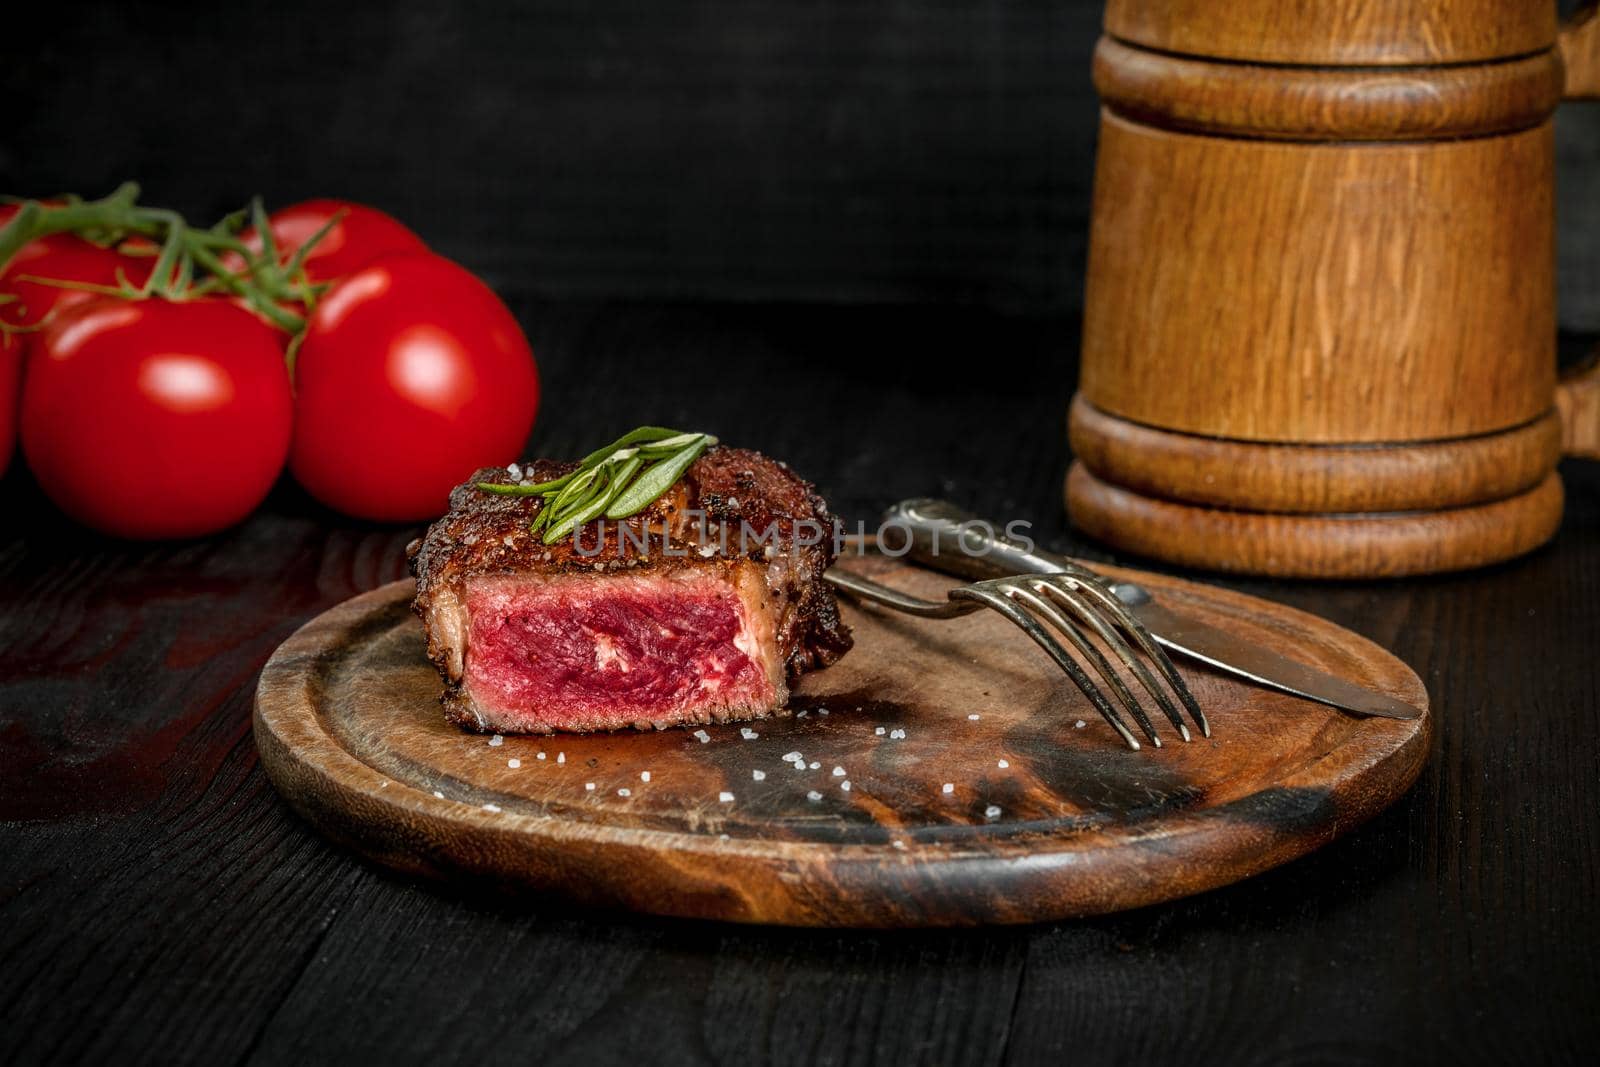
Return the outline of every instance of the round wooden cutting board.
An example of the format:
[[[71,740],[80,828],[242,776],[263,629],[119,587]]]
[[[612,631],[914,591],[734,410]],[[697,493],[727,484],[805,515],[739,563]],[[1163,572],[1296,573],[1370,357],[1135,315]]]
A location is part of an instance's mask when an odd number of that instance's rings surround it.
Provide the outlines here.
[[[394,868],[559,893],[582,901],[671,915],[763,923],[876,927],[1028,922],[1130,909],[1227,884],[1304,854],[1375,814],[1411,786],[1427,755],[1431,720],[1359,719],[1179,662],[1213,726],[1214,737],[1183,744],[1166,725],[1164,747],[1128,751],[1061,672],[1019,631],[989,611],[938,623],[845,605],[857,647],[837,665],[804,678],[784,716],[743,724],[648,733],[491,738],[464,733],[444,721],[407,580],[352,599],[309,622],[278,649],[263,672],[256,699],[255,734],[266,771],[290,804],[328,836]],[[1323,619],[1247,596],[1150,574],[1106,567],[1105,572],[1138,579],[1172,607],[1426,709],[1427,693],[1411,669],[1374,644]],[[878,557],[846,564],[908,591],[938,597],[952,580]],[[782,757],[797,751],[806,761],[800,770]]]

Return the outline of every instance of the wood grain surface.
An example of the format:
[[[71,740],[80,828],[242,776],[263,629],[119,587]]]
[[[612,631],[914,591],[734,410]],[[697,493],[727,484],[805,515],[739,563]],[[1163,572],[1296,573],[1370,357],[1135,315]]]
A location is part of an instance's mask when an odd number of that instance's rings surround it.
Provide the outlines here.
[[[1084,463],[1076,462],[1065,480],[1065,501],[1075,526],[1090,536],[1139,555],[1169,560],[1185,566],[1234,573],[1255,573],[1291,578],[1389,578],[1467,569],[1501,562],[1544,545],[1560,525],[1564,496],[1559,477],[1553,471],[1531,489],[1490,503],[1434,510],[1330,514],[1271,513],[1212,507],[1145,496],[1099,479]]]
[[[1186,54],[1271,63],[1323,65],[1430,65],[1504,59],[1550,48],[1557,40],[1556,4],[1542,0],[1436,0],[1430,3],[1376,2],[1329,5],[1250,0],[1218,5],[1202,0],[1110,0],[1106,5],[1106,29],[1109,34],[1150,48]]]
[[[1081,391],[1095,407],[1138,423],[1192,434],[1283,443],[1405,442],[1483,434],[1523,425],[1549,410],[1555,382],[1552,142],[1548,123],[1520,133],[1443,142],[1325,146],[1223,138],[1162,130],[1106,113],[1103,117],[1086,300]]]
[[[1501,433],[1385,446],[1262,443],[1213,438],[1158,429],[1108,415],[1077,395],[1070,406],[1070,442],[1074,455],[1101,480],[1154,497],[1203,505],[1266,512],[1340,514],[1436,509],[1493,502],[1527,491],[1548,478],[1564,448],[1563,440],[1600,432],[1600,413],[1590,414],[1590,388],[1577,376],[1560,395],[1562,414],[1553,409],[1529,423]]]
[[[559,1067],[663,1067],[1115,1064],[1486,1064],[1577,1061],[1600,1040],[1600,899],[1591,891],[1600,868],[1600,782],[1593,743],[1599,723],[1600,464],[1567,461],[1568,515],[1550,547],[1487,571],[1400,582],[1302,583],[1227,577],[1225,585],[1321,614],[1395,651],[1428,685],[1437,724],[1418,786],[1362,828],[1288,865],[1206,894],[1100,918],[981,930],[844,931],[703,924],[465,890],[392,874],[309,830],[263,775],[249,728],[253,693],[263,662],[301,623],[337,603],[405,576],[404,545],[418,530],[358,524],[320,509],[287,483],[245,525],[206,541],[154,546],[112,543],[62,521],[18,467],[0,481],[8,519],[0,544],[0,1054],[5,1063],[301,1065],[329,1061],[480,1065],[537,1061]],[[1020,433],[1057,436],[1072,389],[1075,321],[936,309],[518,303],[550,396],[529,454],[580,455],[604,428],[670,418],[786,457],[852,521],[904,496],[943,495],[978,513],[1029,518],[1041,544],[1106,561],[1104,546],[1070,539],[1059,504],[1067,457],[1060,447],[1014,447]],[[925,364],[1004,351],[1008,376],[930,377]],[[822,351],[852,367],[847,379],[818,367]],[[736,361],[768,367],[767,376],[725,374]],[[826,432],[811,418],[772,414],[826,411]]]
[[[1093,61],[1094,84],[1104,104],[1129,117],[1159,126],[1254,138],[1312,141],[1424,140],[1509,132],[1545,122],[1563,94],[1563,58],[1552,48],[1497,63],[1394,68],[1307,66],[1265,68],[1131,46],[1107,36],[1097,44]]]
[[[267,664],[256,694],[255,733],[267,773],[291,803],[324,833],[394,867],[433,874],[475,877],[658,914],[790,925],[887,927],[1032,922],[1143,906],[1226,884],[1303,854],[1365,820],[1399,796],[1420,773],[1432,720],[1359,719],[1200,669],[1188,675],[1215,737],[1130,751],[1060,670],[1007,621],[989,611],[944,623],[846,607],[857,645],[842,663],[803,678],[783,716],[742,726],[604,734],[484,739],[445,722],[406,581],[348,601],[307,624]],[[1291,609],[1154,575],[1134,574],[1176,611],[1427,708],[1426,692],[1411,670],[1368,641]],[[939,596],[951,579],[878,557],[849,562],[878,580],[921,596]],[[799,770],[781,757],[798,751],[806,760]]]

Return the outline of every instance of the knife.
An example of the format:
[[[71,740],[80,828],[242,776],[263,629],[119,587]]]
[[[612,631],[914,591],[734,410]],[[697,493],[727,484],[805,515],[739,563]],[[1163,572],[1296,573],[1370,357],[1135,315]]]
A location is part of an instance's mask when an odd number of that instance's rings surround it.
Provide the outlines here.
[[[1172,651],[1251,682],[1359,715],[1416,720],[1422,713],[1413,706],[1272,651],[1168,609],[1148,590],[1132,581],[1107,579],[1111,590],[1148,629],[1157,642]],[[977,579],[1012,575],[1062,573],[1075,565],[1066,557],[1034,547],[944,500],[915,499],[900,502],[885,511],[878,541],[892,553],[903,544],[908,558],[945,573]]]

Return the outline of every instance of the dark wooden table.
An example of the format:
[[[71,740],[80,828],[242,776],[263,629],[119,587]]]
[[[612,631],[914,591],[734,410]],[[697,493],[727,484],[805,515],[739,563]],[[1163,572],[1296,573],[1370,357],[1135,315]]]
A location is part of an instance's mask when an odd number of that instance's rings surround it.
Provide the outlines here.
[[[372,1053],[374,1062],[631,1064],[1557,1062],[1594,1050],[1600,1001],[1600,743],[1600,465],[1566,465],[1570,513],[1556,543],[1527,559],[1477,574],[1386,584],[1225,583],[1328,615],[1396,650],[1428,683],[1438,720],[1434,754],[1417,787],[1390,812],[1320,853],[1227,890],[1118,917],[1027,928],[955,932],[858,933],[739,928],[597,912],[416,883],[365,864],[318,838],[277,798],[259,769],[248,722],[255,676],[274,646],[314,612],[404,574],[403,547],[417,530],[360,525],[323,511],[287,484],[245,525],[201,543],[119,546],[61,522],[19,470],[0,484],[7,522],[0,538],[0,1062],[306,1063]],[[1076,324],[955,310],[560,305],[520,306],[545,372],[546,402],[531,450],[570,455],[645,420],[706,429],[787,458],[851,518],[869,518],[895,497],[939,493],[986,513],[1032,518],[1043,541],[1106,558],[1068,537],[1058,500]],[[139,456],[106,456],[108,476]]]

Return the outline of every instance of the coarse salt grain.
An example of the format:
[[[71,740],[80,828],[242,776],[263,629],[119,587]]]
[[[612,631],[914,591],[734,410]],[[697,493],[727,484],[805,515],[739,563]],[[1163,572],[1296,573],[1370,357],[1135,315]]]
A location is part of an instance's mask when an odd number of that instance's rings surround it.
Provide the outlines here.
[[[617,790],[617,795],[620,797],[627,797],[631,796],[631,789],[624,787]]]
[[[786,762],[803,761],[802,754],[797,751],[791,751],[780,758]]]
[[[817,713],[823,716],[828,716],[830,713],[829,709],[825,708],[817,708]]]
[[[1009,768],[1010,765],[1008,760],[1004,759],[999,759],[997,762],[997,767],[1001,769]]]
[[[890,739],[904,739],[906,735],[904,729],[894,729],[889,734]]]
[[[831,770],[834,777],[844,777],[846,773],[845,769],[841,766],[836,766]]]
[[[944,783],[942,786],[942,792],[945,794],[949,794],[953,793],[954,789],[953,783]]]
[[[852,784],[848,779],[840,783],[841,790],[847,792],[851,790]]]
[[[710,736],[704,729],[694,731],[693,736],[699,740],[703,744],[709,742]]]
[[[556,762],[559,764],[563,764],[566,762],[564,752],[558,752]]]
[[[822,793],[816,790],[812,790],[807,792],[807,799],[812,802],[819,802],[822,798]]]
[[[815,770],[820,769],[821,765],[819,761],[813,761],[808,764],[810,769]]]
[[[1085,720],[1080,719],[1075,722],[1074,727],[1077,729],[1082,729],[1087,725]]]
[[[500,747],[504,742],[503,735],[495,734],[487,742],[490,747]]]
[[[758,769],[752,770],[752,777],[754,781],[762,781],[766,778],[766,773]]]
[[[640,773],[640,781],[648,783],[651,779],[651,772],[647,770]]]
[[[512,769],[520,768],[521,764],[521,760],[518,758],[512,758],[507,760],[507,766]]]
[[[748,727],[742,727],[740,731],[742,737],[746,740],[753,740],[759,737],[759,734],[754,730]]]
[[[971,713],[966,717],[971,721],[977,721],[982,717],[976,713]]]
[[[438,799],[444,799],[444,795],[441,791],[435,790],[433,792],[433,796]]]
[[[519,479],[523,476],[520,466],[516,463],[510,463],[506,469],[508,474],[514,479]]]
[[[1001,814],[1001,809],[999,806],[991,805],[985,809],[985,818],[992,819],[998,818]]]
[[[596,784],[593,782],[586,782],[585,787],[586,791],[594,791],[596,788]]]
[[[718,800],[722,803],[729,803],[733,802],[735,798],[733,792],[723,791],[719,793]]]
[[[502,810],[500,807],[492,803],[486,803],[482,805],[483,810],[496,813]]]
[[[885,735],[886,731],[885,727],[879,726],[874,731],[875,735],[880,736]]]
[[[546,760],[546,752],[541,751],[536,754],[536,758],[539,760]]]

